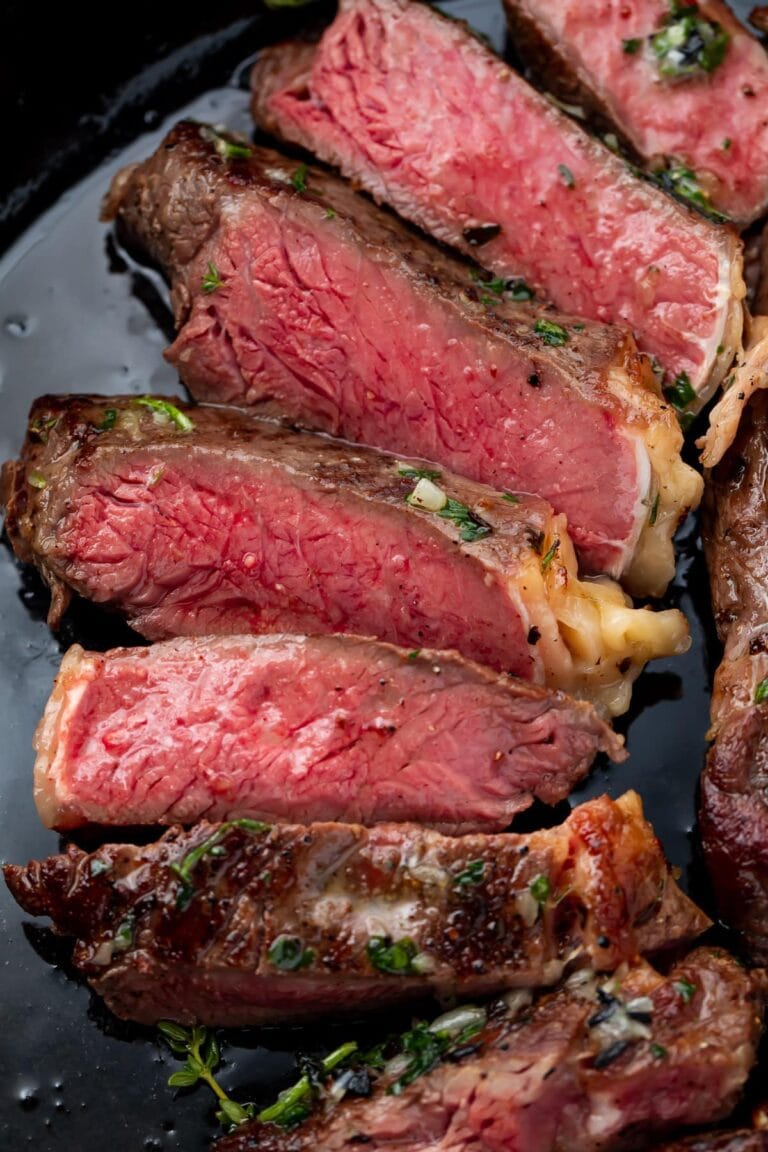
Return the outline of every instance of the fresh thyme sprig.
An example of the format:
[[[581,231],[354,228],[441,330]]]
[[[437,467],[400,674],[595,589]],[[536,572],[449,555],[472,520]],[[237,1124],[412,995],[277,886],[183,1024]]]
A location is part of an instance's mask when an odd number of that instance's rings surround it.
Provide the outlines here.
[[[228,1096],[213,1075],[221,1060],[219,1046],[214,1033],[205,1027],[195,1026],[188,1028],[168,1020],[158,1022],[158,1028],[174,1055],[185,1060],[184,1066],[168,1078],[168,1086],[176,1088],[192,1088],[202,1081],[213,1091],[219,1103],[216,1118],[225,1127],[235,1127],[255,1117],[255,1106],[250,1103],[242,1105]]]

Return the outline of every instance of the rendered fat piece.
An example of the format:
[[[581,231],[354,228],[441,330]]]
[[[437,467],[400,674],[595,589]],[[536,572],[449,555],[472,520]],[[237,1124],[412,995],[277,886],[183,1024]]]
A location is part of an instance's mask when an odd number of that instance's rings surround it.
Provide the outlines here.
[[[54,590],[51,622],[57,623],[72,591],[120,610],[147,638],[274,631],[355,632],[410,647],[455,648],[471,660],[593,700],[613,716],[628,708],[632,681],[649,659],[685,651],[690,642],[685,618],[676,610],[635,609],[618,585],[608,580],[580,580],[565,524],[541,499],[523,495],[512,497],[444,472],[439,485],[460,511],[447,517],[411,505],[414,473],[426,465],[270,425],[236,409],[177,407],[194,425],[189,432],[131,398],[47,397],[34,404],[22,460],[5,465],[3,483],[9,535],[19,556],[35,562]],[[467,528],[461,509],[475,518]]]

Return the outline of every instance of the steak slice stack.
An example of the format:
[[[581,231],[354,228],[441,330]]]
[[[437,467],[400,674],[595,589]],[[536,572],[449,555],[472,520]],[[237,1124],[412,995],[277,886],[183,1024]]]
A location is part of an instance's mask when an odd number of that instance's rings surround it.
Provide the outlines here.
[[[450,652],[405,650],[361,638],[280,636],[185,639],[100,654],[72,647],[65,657],[36,736],[35,797],[44,824],[60,829],[86,824],[190,823],[196,819],[225,820],[239,817],[300,822],[331,820],[358,822],[414,821],[452,832],[503,830],[535,797],[551,805],[566,798],[601,749],[623,760],[622,743],[589,705],[508,676],[495,674]]]
[[[683,403],[706,398],[725,374],[740,342],[743,291],[741,244],[734,230],[704,220],[631,172],[624,161],[588,135],[508,67],[463,25],[410,0],[342,0],[338,16],[317,45],[289,44],[262,51],[253,71],[253,112],[261,127],[307,148],[436,237],[474,255],[499,277],[522,276],[561,309],[595,319],[625,325],[635,333],[641,349],[653,355],[682,388],[673,393]]]
[[[174,829],[150,846],[107,845],[90,855],[71,845],[65,854],[22,867],[5,866],[5,878],[25,911],[51,917],[57,931],[77,938],[73,961],[117,1015],[147,1023],[164,1018],[236,1026],[383,1004],[433,991],[441,995],[473,996],[503,988],[553,984],[565,970],[582,964],[609,971],[635,955],[691,939],[709,922],[677,887],[636,794],[630,792],[615,803],[606,797],[582,805],[559,827],[526,835],[446,837],[414,825],[267,825],[247,820]]]
[[[764,49],[721,0],[673,6],[654,0],[637,0],[631,5],[613,0],[503,0],[517,49],[548,90],[565,100],[581,102],[613,125],[645,162],[671,162],[672,168],[690,169],[715,206],[742,225],[759,217],[768,205],[768,122],[764,113],[768,92],[768,60]]]
[[[724,644],[724,659],[716,674],[712,704],[712,744],[702,780],[700,828],[710,875],[722,918],[742,934],[744,945],[758,963],[768,963],[768,639],[768,414],[768,391],[756,391],[743,414],[734,443],[710,477],[706,496],[704,536],[717,629]]]
[[[410,648],[454,648],[467,658],[522,678],[591,697],[615,714],[627,707],[633,678],[649,658],[686,650],[687,627],[680,612],[633,609],[612,582],[580,582],[564,522],[538,497],[502,493],[424,465],[310,434],[292,432],[236,409],[177,406],[155,397],[44,397],[35,403],[21,460],[5,465],[3,482],[7,530],[18,556],[36,564],[54,591],[51,620],[57,623],[71,590],[124,613],[133,627],[152,640],[175,636],[277,632],[350,633],[372,636]]]
[[[262,1121],[243,1125],[215,1145],[216,1152],[301,1152],[319,1148],[329,1152],[361,1146],[373,1151],[391,1148],[406,1152],[592,1152],[656,1146],[653,1140],[686,1125],[711,1123],[732,1110],[755,1059],[761,1007],[749,974],[724,953],[699,948],[664,977],[641,962],[606,982],[585,971],[526,1009],[517,996],[508,1009],[503,1001],[484,1016],[477,1009],[446,1015],[429,1026],[418,1025],[399,1040],[400,1057],[368,1074],[373,1083],[366,1098],[342,1097],[345,1085],[357,1086],[344,1068],[333,1092],[316,1090],[303,1098],[305,1121],[292,1129],[286,1098],[261,1113]],[[363,1054],[356,1067],[366,1067]],[[302,1117],[295,1108],[293,1124]]]
[[[673,411],[653,390],[653,378],[628,332],[581,322],[536,305],[516,304],[510,296],[531,294],[524,285],[478,278],[478,270],[442,251],[332,175],[292,163],[269,150],[248,147],[205,126],[184,122],[171,131],[154,156],[117,176],[105,210],[118,218],[122,234],[161,265],[171,282],[179,335],[167,354],[195,398],[257,407],[261,412],[396,453],[426,457],[458,473],[500,489],[536,492],[567,516],[571,534],[586,570],[621,577],[636,595],[661,595],[675,569],[671,534],[700,495],[700,478],[680,460],[681,433]]]

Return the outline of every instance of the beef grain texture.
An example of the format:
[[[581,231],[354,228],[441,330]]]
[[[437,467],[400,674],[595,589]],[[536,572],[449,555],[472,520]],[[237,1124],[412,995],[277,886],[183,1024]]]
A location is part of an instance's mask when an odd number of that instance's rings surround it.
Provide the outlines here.
[[[369,824],[413,820],[448,832],[501,831],[536,798],[550,805],[564,799],[587,771],[599,749],[623,760],[623,743],[588,705],[504,675],[497,675],[450,652],[403,649],[350,636],[318,637],[282,636],[185,639],[100,654],[74,646],[65,657],[36,736],[35,799],[45,826],[63,829],[85,824],[162,824],[243,817],[294,823],[336,820]]]
[[[477,280],[478,271],[441,250],[333,176],[314,167],[303,172],[303,191],[293,188],[297,167],[271,150],[251,148],[249,158],[226,158],[233,142],[202,125],[185,122],[173,129],[153,157],[117,175],[105,211],[118,219],[122,236],[161,265],[171,283],[178,336],[166,355],[197,399],[251,406],[311,428],[401,454],[426,457],[458,473],[501,490],[536,492],[567,516],[570,532],[586,570],[623,577],[635,595],[661,594],[675,570],[671,534],[700,495],[701,479],[680,460],[681,432],[673,410],[655,393],[653,377],[628,332],[596,324],[574,324],[573,318],[504,298],[501,281],[490,287]],[[549,345],[535,327],[542,321],[562,333],[563,345]]]
[[[640,0],[631,5],[613,0],[503,0],[517,50],[547,90],[568,101],[581,103],[618,131],[639,158],[656,166],[665,159],[692,169],[715,207],[744,226],[762,215],[768,205],[768,120],[764,114],[768,97],[768,59],[765,50],[721,0],[707,0],[697,5],[700,17],[718,24],[730,37],[724,59],[712,72],[701,71],[687,77],[663,77],[648,41],[660,28],[670,6],[655,0]],[[635,51],[625,51],[625,44],[634,45]]]
[[[368,1099],[347,1098],[337,1105],[327,1094],[306,1122],[291,1131],[267,1123],[245,1125],[215,1144],[215,1152],[338,1152],[361,1145],[373,1152],[384,1149],[413,1152],[602,1152],[654,1147],[654,1139],[687,1125],[712,1123],[730,1113],[755,1060],[761,1012],[749,974],[724,953],[699,948],[663,977],[642,962],[602,985],[583,972],[527,1009],[490,1014],[484,1029],[472,1041],[395,1094],[387,1091],[402,1072],[381,1072]],[[642,1025],[620,1028],[639,1000],[645,1010]],[[693,990],[686,1000],[680,988]]]
[[[708,480],[703,529],[716,624],[725,649],[723,660],[716,674],[711,710],[713,742],[702,779],[700,831],[721,918],[742,934],[745,947],[757,963],[768,963],[768,701],[757,699],[768,686],[768,612],[765,607],[768,584],[768,391],[757,391],[745,411],[735,441]]]
[[[414,825],[267,825],[251,821],[216,824],[201,822],[187,832],[177,827],[150,846],[108,845],[89,856],[71,844],[65,854],[4,871],[12,894],[29,914],[51,916],[56,931],[76,938],[74,962],[116,1015],[149,1024],[163,1018],[214,1025],[243,1025],[381,1005],[426,994],[474,996],[511,986],[552,985],[566,968],[587,964],[605,971],[636,955],[692,939],[709,924],[706,918],[677,887],[636,794],[630,792],[616,802],[604,797],[578,807],[562,826],[530,834],[448,838]]]
[[[34,404],[22,459],[5,466],[3,484],[7,531],[20,558],[35,563],[54,591],[50,620],[56,625],[72,591],[124,613],[133,627],[152,640],[184,635],[350,632],[414,648],[456,649],[465,657],[504,672],[594,698],[613,714],[627,707],[632,680],[647,659],[687,648],[687,626],[679,611],[633,610],[616,584],[579,581],[565,524],[542,499],[522,495],[511,500],[499,492],[446,473],[439,475],[447,516],[409,503],[420,470],[433,468],[319,436],[293,432],[236,409],[180,405],[169,418],[163,398],[44,397]]]
[[[700,399],[705,399],[723,378],[740,342],[743,290],[741,245],[735,230],[704,220],[631,172],[626,164],[539,94],[463,26],[412,0],[342,0],[338,16],[316,45],[290,44],[264,50],[255,64],[252,81],[254,117],[262,127],[311,151],[436,237],[473,255],[498,276],[524,276],[543,296],[565,311],[631,328],[641,349],[655,356],[671,377],[685,371]]]

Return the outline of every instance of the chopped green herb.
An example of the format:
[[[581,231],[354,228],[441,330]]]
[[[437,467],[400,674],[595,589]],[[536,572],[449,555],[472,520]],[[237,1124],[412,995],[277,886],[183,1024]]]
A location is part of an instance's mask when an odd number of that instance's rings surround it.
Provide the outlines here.
[[[326,207],[324,214],[324,219],[334,219],[336,216],[334,209],[330,207]]]
[[[305,949],[302,941],[299,937],[282,934],[275,939],[268,950],[268,958],[274,966],[283,971],[298,971],[310,966],[314,961],[316,954],[312,948]]]
[[[191,418],[169,402],[159,398],[148,396],[135,397],[133,402],[136,406],[145,407],[158,416],[168,419],[182,432],[188,432],[194,430],[195,425]]]
[[[368,941],[367,952],[369,961],[373,967],[382,972],[395,975],[413,975],[418,974],[419,968],[414,966],[414,961],[419,953],[412,939],[405,937],[393,943],[389,937],[375,936]]]
[[[502,493],[502,499],[512,504],[516,505],[520,504],[520,497],[517,495],[506,491]]]
[[[569,189],[573,189],[575,186],[575,179],[571,171],[567,165],[560,163],[558,166],[558,171],[565,186]]]
[[[480,287],[500,298],[506,296],[515,302],[525,302],[533,300],[536,296],[534,291],[522,278],[507,279],[501,278],[483,279],[481,273],[476,273],[472,276]],[[493,304],[493,300],[481,297],[481,302]]]
[[[220,824],[214,833],[185,855],[180,863],[173,862],[169,866],[171,871],[175,873],[181,881],[176,901],[176,907],[183,911],[189,904],[195,891],[192,881],[192,874],[199,863],[207,856],[221,856],[227,854],[221,843],[233,829],[242,829],[255,834],[270,831],[271,825],[245,818]]]
[[[440,479],[442,474],[440,470],[421,469],[404,466],[398,468],[398,474],[405,478],[414,480],[421,479],[427,479],[433,482]]]
[[[248,159],[252,154],[252,148],[244,141],[233,140],[213,128],[206,125],[201,127],[201,135],[208,141],[213,144],[219,156],[226,160],[235,160]]]
[[[538,904],[542,906],[546,904],[550,894],[550,882],[548,877],[543,874],[539,874],[533,879],[529,885],[529,891]]]
[[[566,330],[558,324],[552,321],[545,319],[539,319],[535,324],[533,330],[547,345],[554,346],[562,346],[568,342],[569,336]]]
[[[27,473],[27,481],[30,486],[36,489],[41,490],[47,487],[47,481],[44,475],[39,470],[32,470]]]
[[[640,49],[642,45],[642,40],[639,38],[628,38],[622,40],[622,48],[624,53],[630,55],[635,55]]]
[[[417,649],[409,652],[407,658],[411,662],[415,662],[420,657],[421,653],[421,649]]]
[[[444,506],[438,513],[439,517],[451,520],[460,528],[459,537],[464,542],[474,542],[491,534],[492,530],[491,526],[470,510],[465,504],[449,498]]]
[[[668,1052],[666,1048],[657,1043],[652,1043],[650,1046],[650,1052],[655,1059],[663,1059],[668,1056]]]
[[[668,402],[674,406],[678,411],[684,411],[696,398],[696,393],[686,372],[684,371],[676,376],[672,384],[664,390],[664,395]]]
[[[308,165],[302,162],[293,173],[290,181],[293,188],[296,192],[301,193],[306,192],[307,184],[306,180],[308,171]]]
[[[175,1056],[180,1059],[186,1058],[184,1066],[168,1078],[168,1086],[176,1088],[190,1088],[202,1081],[213,1091],[219,1103],[219,1109],[216,1113],[217,1120],[227,1129],[237,1126],[255,1117],[255,1107],[252,1103],[242,1105],[230,1098],[219,1085],[213,1074],[220,1061],[220,1050],[215,1034],[200,1025],[188,1029],[172,1021],[163,1020],[158,1023],[158,1029]]]
[[[96,858],[91,860],[89,866],[89,872],[91,876],[96,876],[111,870],[112,866],[111,862],[109,862]]]
[[[724,60],[730,39],[729,34],[718,22],[707,20],[701,14],[697,3],[682,5],[673,2],[660,30],[649,38],[659,71],[662,76],[673,79],[680,79],[713,72]]]
[[[112,941],[113,952],[123,952],[130,948],[133,942],[134,934],[134,922],[133,918],[129,916],[121,922],[116,931]]]
[[[765,702],[768,698],[768,677],[760,681],[756,688],[754,698],[754,702],[758,704]]]
[[[104,417],[98,427],[100,431],[105,431],[110,430],[115,426],[117,418],[117,410],[114,408],[109,408],[105,410]]]
[[[725,348],[724,344],[719,344],[717,347],[716,351],[716,355],[719,356],[724,352]]]
[[[727,137],[722,140],[722,149],[726,151],[730,150],[732,143],[731,138]]]
[[[335,1050],[321,1061],[318,1070],[319,1076],[303,1075],[296,1084],[280,1093],[276,1103],[264,1109],[257,1114],[256,1119],[261,1123],[272,1123],[284,1128],[291,1128],[302,1122],[310,1113],[314,1102],[321,1087],[320,1076],[328,1075],[335,1069],[347,1061],[358,1052],[358,1044],[349,1041]]]
[[[696,985],[684,979],[674,983],[674,987],[677,992],[686,1005],[691,1002],[697,989]]]
[[[542,558],[541,563],[541,570],[546,571],[551,564],[560,546],[560,542],[558,538],[555,538],[552,544],[546,553]]]
[[[480,859],[476,859],[469,862],[463,870],[454,877],[453,881],[454,885],[461,887],[466,887],[473,886],[481,882],[484,878],[486,865],[484,860]]]
[[[707,192],[700,186],[695,172],[688,167],[674,165],[651,174],[651,178],[653,182],[678,199],[697,208],[704,215],[716,222],[724,222],[728,220],[727,216],[714,208]]]
[[[654,526],[657,521],[660,498],[660,494],[657,492],[650,511],[648,522],[650,526]]]
[[[59,421],[59,417],[51,417],[46,419],[39,417],[30,423],[29,428],[29,434],[35,436],[45,445],[47,445],[50,432],[55,428]]]
[[[212,294],[221,287],[223,282],[219,272],[215,265],[209,261],[206,273],[203,277],[201,282],[202,290],[205,294]]]

